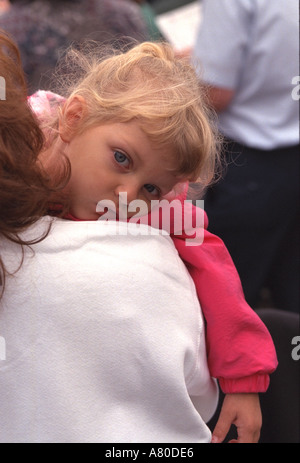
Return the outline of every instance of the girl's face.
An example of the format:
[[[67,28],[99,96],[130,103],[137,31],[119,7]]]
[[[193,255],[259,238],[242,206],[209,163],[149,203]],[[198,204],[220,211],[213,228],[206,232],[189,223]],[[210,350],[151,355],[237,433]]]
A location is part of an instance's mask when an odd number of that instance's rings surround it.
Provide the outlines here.
[[[83,133],[78,135],[74,134],[68,142],[65,152],[71,162],[71,178],[66,188],[71,201],[70,213],[81,220],[94,220],[99,218],[100,213],[96,212],[98,201],[111,200],[115,205],[117,213],[119,209],[119,193],[127,193],[127,204],[136,199],[143,200],[147,205],[149,212],[151,200],[158,200],[170,192],[179,180],[172,171],[172,153],[169,149],[154,146],[146,135],[141,129],[137,121],[133,121],[126,123],[110,123],[86,129]],[[127,212],[128,218],[136,214]]]

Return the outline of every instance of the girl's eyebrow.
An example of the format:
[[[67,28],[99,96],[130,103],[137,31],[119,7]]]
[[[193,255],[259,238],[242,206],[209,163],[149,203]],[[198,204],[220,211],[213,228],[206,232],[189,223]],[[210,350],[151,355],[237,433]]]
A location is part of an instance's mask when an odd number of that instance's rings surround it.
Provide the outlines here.
[[[143,163],[143,161],[137,150],[136,150],[131,141],[131,137],[128,139],[126,139],[126,135],[122,134],[123,135],[119,135],[118,145],[119,144],[120,144],[120,148],[124,147],[124,151],[128,154],[130,155],[133,154],[135,158],[137,158],[140,163]]]

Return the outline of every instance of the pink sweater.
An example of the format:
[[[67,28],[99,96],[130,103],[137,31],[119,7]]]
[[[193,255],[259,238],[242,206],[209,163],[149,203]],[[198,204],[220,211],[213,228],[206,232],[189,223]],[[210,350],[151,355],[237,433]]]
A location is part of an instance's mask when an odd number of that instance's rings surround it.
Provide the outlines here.
[[[221,239],[207,231],[208,220],[205,214],[203,244],[196,246],[186,246],[186,239],[192,238],[183,231],[178,234],[178,230],[174,230],[174,222],[170,226],[170,235],[178,252],[194,281],[201,307],[206,321],[208,362],[211,375],[217,379],[224,393],[250,393],[265,392],[269,385],[269,375],[277,368],[277,358],[273,342],[267,329],[256,313],[250,308],[245,299],[239,277],[230,255]],[[28,100],[41,121],[45,118],[64,100],[59,96],[46,92],[38,92]],[[184,204],[187,188],[177,198]],[[189,206],[192,215],[196,216],[197,208]],[[78,220],[70,215],[65,219]],[[151,214],[145,220],[150,224]]]
[[[269,384],[269,375],[277,368],[277,357],[272,339],[267,329],[258,316],[245,300],[239,276],[227,249],[221,239],[207,231],[208,221],[205,212],[204,236],[203,243],[198,246],[186,246],[185,239],[189,237],[184,232],[180,235],[170,234],[180,256],[186,265],[194,281],[201,307],[206,320],[208,363],[212,376],[218,378],[220,386],[224,393],[246,393],[265,392]],[[196,214],[196,208],[191,206],[192,214]],[[179,198],[184,201],[185,193]]]

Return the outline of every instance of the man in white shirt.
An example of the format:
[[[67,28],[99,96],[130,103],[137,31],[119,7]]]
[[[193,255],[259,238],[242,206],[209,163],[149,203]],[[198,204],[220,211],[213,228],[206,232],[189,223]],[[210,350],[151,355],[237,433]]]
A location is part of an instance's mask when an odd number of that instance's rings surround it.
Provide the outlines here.
[[[204,201],[210,222],[210,231],[219,235],[225,242],[240,273],[247,301],[254,307],[259,303],[262,287],[271,289],[272,304],[283,309],[294,311],[299,311],[299,183],[298,179],[299,165],[299,135],[298,98],[294,88],[299,69],[299,37],[298,14],[299,6],[297,0],[202,0],[202,21],[194,51],[194,59],[200,62],[202,79],[209,87],[209,97],[218,114],[219,129],[225,137],[227,168],[223,179],[208,191]]]

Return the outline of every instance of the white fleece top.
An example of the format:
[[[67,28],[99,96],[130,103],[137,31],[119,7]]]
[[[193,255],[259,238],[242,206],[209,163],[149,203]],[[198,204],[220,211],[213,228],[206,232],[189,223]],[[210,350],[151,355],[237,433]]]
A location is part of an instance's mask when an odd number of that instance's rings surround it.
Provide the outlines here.
[[[0,305],[0,421],[0,443],[75,443],[210,442],[211,434],[205,423],[214,413],[218,396],[216,384],[209,374],[206,361],[204,324],[193,282],[169,237],[145,225],[110,222],[72,222],[55,219],[51,232],[45,240],[33,246],[34,254],[26,248],[23,266],[15,275],[7,278],[5,292]],[[1,239],[0,244],[1,254],[10,271],[16,269],[21,257],[19,246]],[[50,221],[46,217],[25,233],[26,238],[39,236]]]

